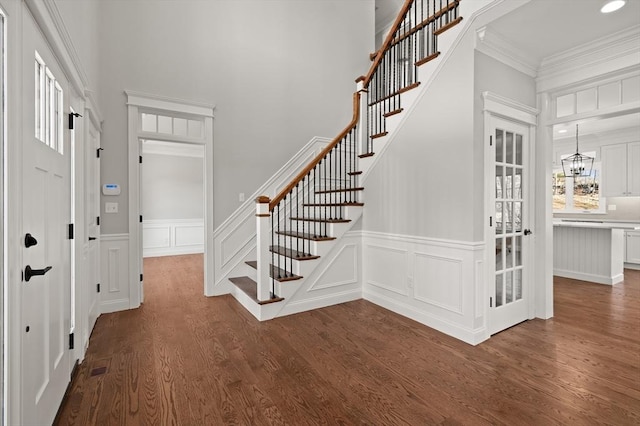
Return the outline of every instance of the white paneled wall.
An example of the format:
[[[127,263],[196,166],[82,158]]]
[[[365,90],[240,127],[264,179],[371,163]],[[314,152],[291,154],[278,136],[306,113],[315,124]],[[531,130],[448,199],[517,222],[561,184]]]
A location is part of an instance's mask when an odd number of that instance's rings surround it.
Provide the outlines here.
[[[152,257],[202,253],[204,252],[204,223],[202,219],[174,219],[172,220],[148,220],[143,222],[143,257]]]
[[[554,226],[554,275],[604,284],[615,284],[623,280],[623,245],[624,231],[620,229],[576,227]]]
[[[100,313],[107,313],[130,309],[129,258],[129,239],[128,234],[106,234],[101,236],[101,291],[99,296],[100,300]]]
[[[362,239],[363,289],[363,298],[471,344],[477,344],[489,337],[486,331],[486,315],[485,308],[479,301],[484,299],[483,260],[485,244],[435,239],[421,238],[364,231]]]

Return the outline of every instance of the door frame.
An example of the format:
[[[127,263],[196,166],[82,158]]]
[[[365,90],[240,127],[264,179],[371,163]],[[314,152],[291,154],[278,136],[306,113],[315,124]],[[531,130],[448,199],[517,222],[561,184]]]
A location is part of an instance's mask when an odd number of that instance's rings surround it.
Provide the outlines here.
[[[482,92],[484,126],[483,135],[485,180],[484,185],[485,196],[484,209],[485,224],[484,228],[485,254],[485,289],[481,297],[485,311],[486,327],[488,337],[490,328],[489,297],[493,296],[495,277],[495,252],[491,252],[492,242],[495,237],[494,230],[489,218],[495,215],[495,204],[491,201],[495,183],[489,176],[494,176],[490,171],[495,169],[495,161],[489,141],[493,133],[493,124],[495,119],[506,120],[524,126],[528,128],[527,136],[528,140],[527,153],[529,159],[528,163],[528,183],[526,189],[528,193],[526,200],[528,204],[528,228],[533,230],[532,234],[528,236],[526,256],[522,263],[527,262],[527,266],[525,270],[526,279],[523,275],[523,281],[528,284],[526,288],[528,319],[534,318],[536,310],[536,286],[545,284],[536,282],[535,269],[541,265],[537,258],[535,249],[535,228],[537,212],[535,206],[537,195],[535,188],[538,181],[536,176],[536,135],[538,110],[529,106],[513,100],[491,92]]]
[[[0,3],[0,212],[1,216],[0,227],[0,339],[2,346],[0,353],[0,402],[3,408],[7,406],[5,396],[5,379],[7,376],[6,352],[7,343],[5,331],[5,319],[6,307],[4,303],[6,295],[6,285],[8,281],[8,276],[6,275],[8,263],[5,256],[7,243],[5,236],[5,230],[7,227],[7,217],[5,213],[5,185],[7,181],[5,174],[6,166],[7,112],[7,28],[7,15]],[[0,417],[0,424],[8,424],[5,409]]]
[[[204,285],[203,292],[205,296],[213,296],[214,278],[214,212],[213,208],[214,190],[214,182],[213,173],[214,165],[213,122],[215,105],[125,90],[128,110],[128,158],[129,250],[129,308],[138,308],[143,300],[143,283],[140,279],[143,261],[141,212],[140,205],[141,200],[140,187],[141,180],[139,162],[140,154],[140,139],[199,144],[204,146],[204,161],[205,171],[204,178],[205,204],[204,273]],[[140,117],[145,111],[154,114],[191,118],[204,121],[202,138],[182,137],[171,134],[143,132]]]

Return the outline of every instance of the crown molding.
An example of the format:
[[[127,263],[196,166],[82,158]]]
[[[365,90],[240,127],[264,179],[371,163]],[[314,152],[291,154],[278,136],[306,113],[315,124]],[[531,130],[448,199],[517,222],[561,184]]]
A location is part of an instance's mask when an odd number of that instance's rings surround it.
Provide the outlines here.
[[[511,43],[504,36],[486,26],[484,26],[476,30],[476,50],[493,58],[533,78],[537,77],[539,64],[521,53],[522,49]]]
[[[591,42],[570,49],[542,59],[537,78],[538,92],[544,92],[549,91],[621,70],[637,66],[640,62],[640,24]]]

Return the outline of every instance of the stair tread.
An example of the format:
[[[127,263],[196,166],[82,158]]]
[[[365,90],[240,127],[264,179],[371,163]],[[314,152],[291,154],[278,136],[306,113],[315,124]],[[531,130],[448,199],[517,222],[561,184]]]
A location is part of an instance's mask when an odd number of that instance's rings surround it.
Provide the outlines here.
[[[327,190],[315,191],[315,194],[336,193],[343,192],[361,191],[364,190],[364,187],[356,187],[352,188],[344,188]]]
[[[370,136],[371,139],[376,139],[388,135],[388,133],[389,132],[386,131],[376,134]]]
[[[400,113],[403,111],[403,108],[400,108],[393,110],[383,114],[384,117],[387,118]]]
[[[311,260],[320,258],[320,256],[308,254],[300,252],[280,246],[270,246],[270,251],[280,255],[301,261],[306,260]]]
[[[313,235],[309,233],[300,232],[292,231],[279,231],[275,233],[278,234],[298,238],[315,241],[326,241],[335,240],[335,237],[325,237]]]
[[[279,282],[283,282],[297,280],[304,278],[294,274],[287,276],[286,271],[274,265],[271,265],[270,276],[272,278]],[[257,270],[257,261],[246,261],[245,263],[251,267]]]
[[[325,206],[330,207],[347,206],[352,206],[359,207],[364,206],[364,203],[356,202],[344,202],[342,203],[307,203],[302,205],[305,207],[312,207]]]
[[[360,171],[355,171],[353,172],[349,172],[348,175],[351,176],[360,175],[364,172]]]
[[[263,301],[259,301],[257,295],[257,283],[253,280],[245,275],[241,277],[234,277],[229,279],[232,283],[246,294],[253,300],[257,303],[261,305],[278,302],[279,302],[285,299],[281,297],[272,297],[271,299]]]
[[[370,157],[376,154],[373,152],[368,152],[370,153],[361,154],[357,157],[362,158]]]
[[[289,220],[300,221],[318,222],[325,223],[347,223],[352,221],[349,219],[319,219],[315,218],[299,217],[293,217]]]

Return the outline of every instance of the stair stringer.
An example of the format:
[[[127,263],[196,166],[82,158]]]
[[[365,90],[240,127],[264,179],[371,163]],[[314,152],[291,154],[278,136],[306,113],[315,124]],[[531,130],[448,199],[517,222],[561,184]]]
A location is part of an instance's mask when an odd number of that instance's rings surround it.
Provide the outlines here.
[[[278,296],[285,298],[281,302],[264,305],[258,305],[252,301],[251,309],[242,303],[251,312],[257,307],[260,312],[257,318],[262,321],[348,302],[362,298],[362,284],[360,279],[361,251],[361,238],[359,232],[349,232],[360,219],[362,210],[358,214],[348,225],[348,228],[341,237],[333,241],[323,242],[322,255],[318,260],[301,262],[308,265],[302,273],[307,273],[301,280],[277,283]]]
[[[394,115],[385,119],[387,135],[383,137],[375,139],[373,145],[373,151],[375,155],[359,159],[359,168],[363,172],[360,178],[360,184],[364,185],[372,169],[378,162],[395,137],[405,121],[412,113],[416,106],[424,96],[428,94],[429,88],[444,66],[451,57],[463,38],[469,31],[477,26],[476,19],[500,5],[507,0],[473,0],[460,1],[460,15],[465,17],[458,25],[454,26],[438,36],[438,50],[442,53],[434,60],[417,67],[416,81],[421,82],[418,87],[401,94],[402,113]],[[519,0],[520,5],[530,0]]]

